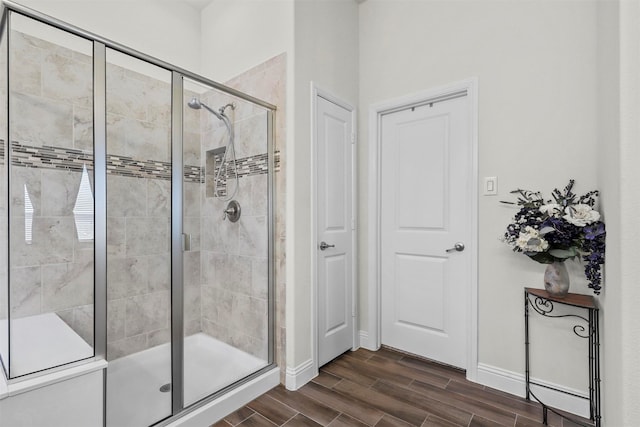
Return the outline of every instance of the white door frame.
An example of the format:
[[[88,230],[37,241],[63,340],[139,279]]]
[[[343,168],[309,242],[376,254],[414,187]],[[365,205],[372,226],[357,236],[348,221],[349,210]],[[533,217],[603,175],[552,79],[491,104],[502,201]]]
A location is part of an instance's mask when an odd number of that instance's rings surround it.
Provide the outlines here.
[[[318,306],[317,256],[318,246],[317,218],[318,200],[317,173],[318,169],[317,164],[318,155],[317,150],[317,101],[320,97],[341,107],[351,112],[352,126],[353,133],[352,138],[352,214],[353,218],[352,229],[352,280],[351,284],[352,300],[353,332],[352,349],[356,350],[359,346],[358,340],[357,313],[357,229],[356,225],[358,196],[357,189],[357,160],[356,156],[357,126],[357,112],[355,107],[329,91],[318,86],[315,82],[311,80],[311,196],[311,275],[312,291],[311,308],[312,364],[313,376],[317,375],[319,371],[318,342]]]
[[[468,332],[467,379],[476,382],[478,358],[478,187],[478,120],[477,77],[465,80],[371,105],[369,115],[369,191],[368,211],[369,215],[368,238],[369,242],[368,259],[368,331],[365,348],[376,350],[381,346],[381,264],[380,219],[381,197],[381,151],[380,130],[382,116],[391,112],[401,110],[466,90],[469,102],[469,106],[472,152],[472,174],[471,203],[472,208],[471,241],[467,247],[471,252],[471,278],[468,303]]]

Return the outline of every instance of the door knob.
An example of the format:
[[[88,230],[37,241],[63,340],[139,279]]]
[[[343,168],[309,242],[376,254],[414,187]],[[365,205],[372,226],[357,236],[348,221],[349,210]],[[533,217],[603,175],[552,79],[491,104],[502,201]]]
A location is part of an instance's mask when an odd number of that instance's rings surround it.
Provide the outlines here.
[[[446,250],[447,253],[453,252],[455,251],[460,252],[464,250],[465,248],[465,247],[464,243],[460,242],[456,242],[458,243],[455,243],[454,247]]]
[[[328,248],[332,248],[336,246],[334,245],[330,245],[323,241],[322,241],[319,246],[320,250],[324,251],[325,250]]]

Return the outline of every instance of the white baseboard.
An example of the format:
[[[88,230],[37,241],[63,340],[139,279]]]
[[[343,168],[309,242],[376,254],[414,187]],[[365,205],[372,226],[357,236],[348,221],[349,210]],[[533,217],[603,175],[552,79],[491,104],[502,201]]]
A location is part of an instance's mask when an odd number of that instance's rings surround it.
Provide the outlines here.
[[[590,414],[588,396],[587,392],[552,383],[539,379],[531,378],[531,380],[548,387],[552,387],[576,395],[586,397],[584,399],[532,384],[531,391],[543,402],[548,406],[563,410],[589,419]],[[477,382],[483,385],[525,398],[526,387],[525,386],[525,376],[522,374],[506,370],[489,365],[479,363],[477,371]]]
[[[166,427],[200,427],[210,425],[215,422],[222,419],[230,413],[240,408],[279,384],[280,370],[276,367],[256,378],[242,385],[228,393],[172,422]]]
[[[376,351],[380,348],[377,347],[370,341],[369,336],[367,331],[361,330],[359,331],[360,347],[361,347],[371,351]]]
[[[285,382],[285,387],[289,390],[293,391],[298,389],[310,381],[318,374],[314,367],[313,360],[309,359],[296,367],[292,368],[287,367],[286,371]]]

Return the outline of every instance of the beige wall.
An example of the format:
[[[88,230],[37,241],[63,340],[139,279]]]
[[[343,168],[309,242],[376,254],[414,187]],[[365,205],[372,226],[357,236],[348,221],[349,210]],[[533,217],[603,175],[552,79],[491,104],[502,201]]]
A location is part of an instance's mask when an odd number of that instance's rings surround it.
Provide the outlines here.
[[[640,415],[640,408],[637,403],[640,395],[638,356],[640,352],[640,316],[636,305],[640,298],[640,290],[637,285],[637,279],[640,274],[640,266],[637,261],[637,243],[640,238],[637,215],[640,204],[640,172],[637,166],[640,155],[638,118],[640,114],[640,3],[629,1],[622,1],[614,4],[605,17],[609,26],[607,34],[608,40],[619,39],[619,75],[617,79],[616,43],[610,43],[610,50],[603,58],[603,80],[609,80],[611,86],[604,86],[615,93],[603,97],[612,107],[613,112],[603,112],[606,128],[601,143],[605,152],[612,151],[604,157],[608,161],[601,165],[604,187],[610,190],[614,198],[611,206],[607,205],[607,213],[613,214],[613,220],[608,220],[609,229],[607,243],[607,258],[613,262],[607,264],[607,278],[610,288],[603,301],[604,347],[604,415],[607,426],[635,426]],[[619,109],[614,108],[619,99]],[[619,83],[617,94],[614,86]],[[619,16],[615,15],[619,7]],[[616,35],[616,23],[619,27]]]
[[[596,2],[515,2],[490,0],[469,2],[423,1],[382,1],[370,0],[360,5],[360,206],[367,206],[368,113],[371,104],[472,77],[478,77],[479,107],[479,182],[485,176],[498,176],[498,197],[479,196],[479,277],[479,363],[522,374],[524,362],[522,296],[524,286],[541,287],[544,266],[512,253],[499,239],[515,210],[498,203],[510,198],[509,191],[518,188],[540,190],[549,195],[552,188],[564,186],[571,177],[577,180],[576,190],[582,193],[597,187],[597,133],[598,127]],[[368,265],[366,257],[368,217],[366,209],[360,209],[360,321],[363,330],[367,331]],[[578,388],[582,379],[570,363],[568,369],[540,375],[551,381]],[[572,292],[588,292],[578,264],[572,270]],[[578,349],[569,349],[568,358],[581,357]],[[560,345],[552,339],[548,346]]]
[[[203,10],[201,16],[201,49],[202,75],[220,82],[225,82],[281,53],[291,49],[293,32],[293,0],[215,0]]]
[[[639,297],[635,281],[638,276],[635,244],[638,240],[637,213],[639,188],[637,183],[639,86],[640,53],[638,27],[640,11],[636,2],[449,2],[402,2],[403,4],[369,0],[360,6],[361,140],[367,129],[366,107],[372,103],[470,76],[479,76],[480,118],[479,138],[480,176],[498,175],[501,200],[511,188],[520,187],[549,190],[570,177],[577,178],[579,190],[601,189],[601,206],[608,229],[605,289],[600,299],[601,315],[604,421],[609,426],[633,426],[638,416],[638,382],[638,316],[634,306]],[[522,283],[538,283],[541,269],[536,264],[510,253],[496,239],[510,216],[492,198],[480,197],[479,211],[480,362],[515,372],[522,372],[522,331],[520,299]],[[366,263],[361,263],[361,307],[366,307]],[[361,190],[366,188],[366,147],[361,145]],[[360,230],[365,230],[366,215],[360,215]],[[367,247],[366,235],[361,234],[360,248]],[[361,324],[366,331],[366,313],[361,312]],[[573,291],[588,292],[583,282]],[[564,378],[562,382],[571,384],[576,378]],[[410,47],[401,47],[408,40],[414,40]],[[366,202],[366,195],[361,192],[361,206]],[[532,155],[522,155],[528,148]]]
[[[598,153],[601,160],[598,165],[598,179],[602,192],[601,201],[603,208],[603,215],[607,228],[606,278],[607,288],[600,300],[603,309],[601,313],[602,337],[603,392],[604,400],[603,415],[607,425],[616,426],[624,426],[622,406],[624,383],[622,345],[622,315],[621,304],[623,292],[621,288],[622,268],[621,254],[622,246],[619,242],[621,235],[621,176],[619,172],[621,167],[620,124],[620,38],[619,2],[601,2],[598,9],[599,59],[598,65],[599,83],[599,113],[600,121]]]
[[[311,341],[313,336],[311,328],[312,282],[311,262],[317,251],[312,245],[312,236],[315,232],[311,227],[311,150],[311,81],[355,106],[358,98],[358,47],[357,4],[349,0],[328,1],[302,1],[295,4],[295,132],[291,156],[292,180],[288,181],[292,200],[294,204],[294,218],[293,233],[287,234],[294,248],[289,253],[294,255],[294,259],[288,258],[296,268],[288,287],[293,294],[288,300],[287,327],[293,330],[287,334],[289,343],[294,342],[287,348],[289,367],[298,366],[313,357],[311,352],[315,345]]]

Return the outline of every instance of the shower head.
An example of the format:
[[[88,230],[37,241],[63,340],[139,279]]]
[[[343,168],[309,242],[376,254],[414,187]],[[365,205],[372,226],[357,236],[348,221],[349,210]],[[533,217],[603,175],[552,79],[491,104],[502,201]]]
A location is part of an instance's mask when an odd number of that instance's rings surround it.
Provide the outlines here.
[[[188,102],[188,106],[193,109],[201,109],[202,105],[200,101],[197,97],[194,97]]]
[[[207,110],[213,114],[220,120],[224,121],[226,125],[226,122],[223,117],[224,113],[221,114],[215,111],[200,101],[198,97],[194,97],[187,103],[190,108],[198,110],[204,107]]]

